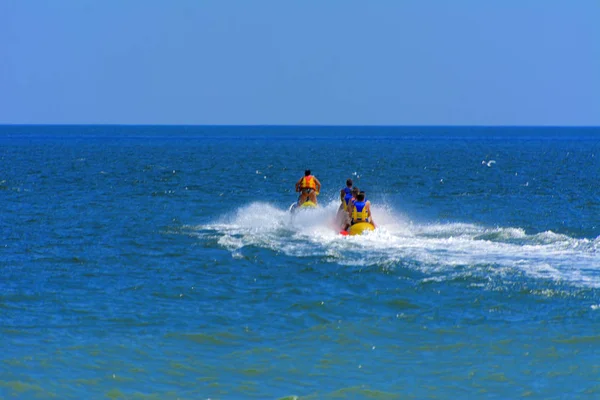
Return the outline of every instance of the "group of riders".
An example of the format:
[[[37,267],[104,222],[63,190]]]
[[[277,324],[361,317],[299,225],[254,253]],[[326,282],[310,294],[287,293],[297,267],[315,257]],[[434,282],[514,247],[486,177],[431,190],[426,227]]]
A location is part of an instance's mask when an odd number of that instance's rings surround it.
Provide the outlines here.
[[[365,192],[354,186],[352,179],[347,179],[346,186],[340,190],[340,199],[341,203],[338,211],[337,218],[343,230],[347,230],[352,225],[362,222],[367,222],[375,226],[371,212],[370,201],[367,200]],[[308,201],[317,204],[317,196],[321,189],[321,184],[317,178],[311,174],[311,170],[305,170],[304,176],[298,180],[295,186],[296,192],[300,193],[298,205],[301,205]]]

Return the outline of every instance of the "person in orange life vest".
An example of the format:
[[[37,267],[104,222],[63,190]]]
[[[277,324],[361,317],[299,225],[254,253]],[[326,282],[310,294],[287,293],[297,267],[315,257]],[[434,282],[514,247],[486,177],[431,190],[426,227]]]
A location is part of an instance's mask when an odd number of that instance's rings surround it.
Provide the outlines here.
[[[375,228],[375,224],[373,220],[371,211],[370,206],[370,201],[366,200],[365,202],[365,192],[361,191],[357,196],[356,201],[352,202],[350,206],[351,222],[352,226],[353,225],[360,222],[370,222]]]
[[[298,202],[299,205],[303,204],[305,201],[309,200],[316,204],[317,204],[317,200],[316,196],[320,191],[321,185],[317,178],[312,175],[310,170],[305,170],[305,176],[298,180],[295,186],[296,192],[300,192],[300,196]]]

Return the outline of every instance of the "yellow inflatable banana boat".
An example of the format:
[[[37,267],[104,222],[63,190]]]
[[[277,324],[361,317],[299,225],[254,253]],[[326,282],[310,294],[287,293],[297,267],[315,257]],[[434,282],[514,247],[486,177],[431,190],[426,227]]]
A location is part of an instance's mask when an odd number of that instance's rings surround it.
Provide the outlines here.
[[[349,235],[359,235],[365,233],[363,232],[372,231],[376,228],[371,223],[365,222],[360,222],[350,226],[347,232],[348,232]]]

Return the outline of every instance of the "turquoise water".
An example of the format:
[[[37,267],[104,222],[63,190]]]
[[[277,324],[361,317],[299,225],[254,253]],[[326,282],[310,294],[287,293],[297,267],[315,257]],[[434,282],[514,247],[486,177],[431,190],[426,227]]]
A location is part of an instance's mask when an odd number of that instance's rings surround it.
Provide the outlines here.
[[[532,128],[116,127],[54,127],[0,127],[0,398],[263,399],[394,398],[494,398],[571,399],[600,397],[600,258],[599,129]],[[350,176],[369,196],[379,230],[362,237],[342,237],[332,224],[339,191]],[[287,210],[296,197],[294,184],[308,167],[321,180],[320,209],[291,217]]]

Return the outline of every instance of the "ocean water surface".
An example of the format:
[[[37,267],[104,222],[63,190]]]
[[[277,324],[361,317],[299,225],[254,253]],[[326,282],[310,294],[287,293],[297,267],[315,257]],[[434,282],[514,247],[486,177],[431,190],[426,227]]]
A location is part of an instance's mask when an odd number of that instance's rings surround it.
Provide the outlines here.
[[[249,399],[428,399],[485,398],[571,399],[600,398],[600,128],[234,127],[3,126],[0,135],[0,398]],[[379,229],[363,236],[341,237],[333,221],[339,202],[338,197],[347,177],[368,194]],[[323,185],[317,210],[291,215],[287,210],[295,200],[294,184],[308,167]]]

